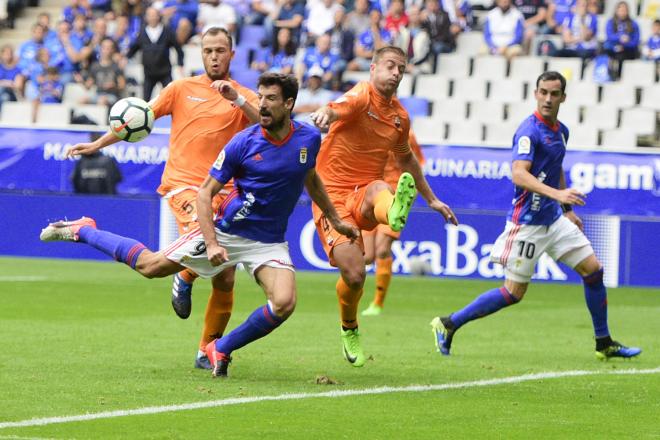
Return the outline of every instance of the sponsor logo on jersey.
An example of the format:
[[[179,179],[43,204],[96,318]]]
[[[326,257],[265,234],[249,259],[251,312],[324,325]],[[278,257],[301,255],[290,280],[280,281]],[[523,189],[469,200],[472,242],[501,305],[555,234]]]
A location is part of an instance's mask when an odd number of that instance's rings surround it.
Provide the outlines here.
[[[192,101],[199,102],[204,102],[208,101],[208,99],[197,97],[189,95],[187,95],[186,98]]]
[[[401,120],[397,114],[394,119],[394,124],[397,129],[400,128],[401,124]]]
[[[307,147],[302,147],[300,151],[299,158],[299,160],[301,164],[305,164],[307,161],[307,155],[308,151]]]

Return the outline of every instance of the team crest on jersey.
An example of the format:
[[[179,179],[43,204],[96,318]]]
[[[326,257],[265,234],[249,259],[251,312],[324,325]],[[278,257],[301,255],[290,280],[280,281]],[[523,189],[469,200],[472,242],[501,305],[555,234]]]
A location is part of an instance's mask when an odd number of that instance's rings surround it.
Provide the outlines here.
[[[300,151],[299,158],[299,160],[301,164],[305,164],[307,161],[307,151],[308,153],[307,147],[302,147]]]
[[[524,136],[520,137],[517,144],[518,148],[518,154],[529,154],[531,150],[531,141],[529,137],[527,136]]]
[[[219,170],[221,169],[225,158],[225,154],[224,150],[222,151],[221,151],[213,165],[213,168]]]
[[[401,127],[401,121],[398,115],[396,117],[395,115],[394,122],[395,126],[397,129]]]

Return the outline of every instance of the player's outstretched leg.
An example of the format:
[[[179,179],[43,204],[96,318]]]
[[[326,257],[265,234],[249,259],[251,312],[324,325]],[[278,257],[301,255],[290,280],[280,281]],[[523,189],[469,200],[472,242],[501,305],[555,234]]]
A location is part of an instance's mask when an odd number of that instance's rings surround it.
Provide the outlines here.
[[[592,318],[596,342],[596,349],[595,354],[598,359],[605,360],[616,357],[625,358],[631,358],[640,354],[642,350],[636,347],[627,347],[611,338],[608,327],[607,308],[607,292],[603,280],[604,272],[602,268],[591,274],[583,277],[583,283],[586,303]]]
[[[471,303],[461,310],[446,317],[437,317],[432,320],[431,324],[434,337],[434,341],[439,352],[444,355],[449,355],[452,341],[455,332],[462,326],[468,322],[491,314],[503,308],[518,303],[520,299],[512,294],[506,287],[502,286],[501,287],[489,290],[478,297]]]
[[[194,364],[195,368],[204,369],[212,369],[212,364],[206,353],[206,348],[209,343],[222,337],[232,314],[234,296],[233,287],[234,283],[235,267],[231,267],[226,269],[212,279],[212,290],[207,303],[204,319],[204,323],[200,340],[198,352]]]
[[[411,174],[404,172],[400,176],[395,193],[393,202],[387,213],[388,221],[389,225],[393,231],[398,232],[402,230],[405,225],[411,208],[417,194],[417,191],[415,185],[415,181]]]

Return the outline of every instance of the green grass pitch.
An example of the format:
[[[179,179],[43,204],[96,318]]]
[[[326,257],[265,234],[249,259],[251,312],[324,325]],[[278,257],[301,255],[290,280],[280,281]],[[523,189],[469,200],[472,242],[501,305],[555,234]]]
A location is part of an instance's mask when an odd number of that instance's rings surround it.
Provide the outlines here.
[[[638,360],[599,362],[594,357],[591,324],[580,285],[533,284],[523,302],[486,319],[470,323],[455,336],[452,357],[441,357],[435,350],[428,322],[435,316],[455,310],[497,283],[436,278],[394,277],[383,316],[360,319],[363,344],[369,360],[364,368],[352,368],[341,356],[337,304],[334,288],[336,274],[298,273],[298,309],[284,325],[269,336],[236,352],[226,380],[211,379],[210,373],[192,367],[210,284],[203,280],[194,286],[192,318],[180,321],[170,307],[170,279],[146,280],[121,264],[56,260],[0,258],[0,439],[86,439],[109,438],[142,439],[256,438],[297,439],[568,438],[619,439],[660,438],[660,370],[649,374],[608,374],[625,370],[647,370],[660,368],[660,290],[637,288],[609,289],[610,325],[613,336],[625,344],[641,346],[644,351]],[[241,398],[349,390],[450,384],[582,369],[595,374],[439,390],[250,402],[223,406],[22,427],[5,427],[7,422]],[[238,274],[232,328],[265,301],[262,292],[246,274]],[[374,278],[369,276],[360,309],[371,301]],[[330,377],[332,384],[317,384],[320,376]]]

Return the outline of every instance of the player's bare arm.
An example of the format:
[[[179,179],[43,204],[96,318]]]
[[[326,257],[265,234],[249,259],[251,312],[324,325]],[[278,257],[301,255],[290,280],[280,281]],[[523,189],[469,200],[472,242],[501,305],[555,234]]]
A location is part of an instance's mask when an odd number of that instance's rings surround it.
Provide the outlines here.
[[[245,114],[252,124],[259,122],[259,112],[257,108],[252,105],[242,96],[238,92],[232,85],[230,81],[222,80],[217,80],[212,82],[211,87],[216,89],[224,98],[235,103]]]
[[[526,190],[555,200],[562,204],[567,204],[571,205],[584,206],[586,196],[582,193],[575,189],[571,188],[556,189],[541,182],[534,176],[530,173],[532,161],[520,160],[514,160],[512,168],[512,180],[515,185]]]
[[[200,188],[197,197],[198,222],[205,241],[207,257],[212,265],[217,266],[228,260],[227,252],[217,241],[213,219],[212,202],[213,197],[225,186],[212,176],[208,176]]]
[[[410,173],[413,177],[415,181],[417,190],[425,200],[430,208],[440,213],[447,222],[458,225],[458,220],[456,216],[448,205],[439,200],[430,187],[424,175],[418,160],[410,149],[407,154],[396,154],[397,163],[402,170]]]
[[[323,129],[327,129],[334,122],[339,119],[338,114],[331,108],[327,106],[324,106],[309,115],[311,119],[318,128]]]
[[[343,235],[352,239],[357,239],[360,233],[357,227],[340,219],[333,205],[328,196],[323,183],[314,169],[310,169],[307,174],[305,180],[305,186],[311,198],[322,211],[335,230]]]
[[[121,140],[110,131],[109,131],[93,142],[84,143],[80,143],[76,144],[69,149],[66,153],[66,157],[72,157],[78,155],[88,155],[100,150],[108,146],[116,143]]]
[[[583,231],[583,223],[581,219],[573,210],[571,205],[566,204],[562,204],[562,210],[564,211],[564,215],[572,222],[577,225],[579,229]],[[559,177],[559,189],[561,190],[566,189],[566,181],[564,172],[562,172]]]

